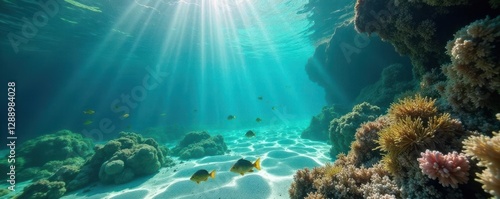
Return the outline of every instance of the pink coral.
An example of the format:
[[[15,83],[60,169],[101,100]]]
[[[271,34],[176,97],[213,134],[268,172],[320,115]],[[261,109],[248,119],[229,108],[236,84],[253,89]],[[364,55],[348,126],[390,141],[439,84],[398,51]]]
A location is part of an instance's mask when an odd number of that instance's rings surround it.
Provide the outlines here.
[[[422,157],[417,159],[419,162],[422,173],[426,174],[429,178],[434,179],[438,178],[440,184],[446,187],[450,186],[453,188],[457,188],[459,183],[466,183],[468,180],[468,171],[470,167],[467,159],[465,156],[454,151],[453,153],[449,153],[445,155],[438,151],[434,151],[426,150],[425,153],[421,153]]]

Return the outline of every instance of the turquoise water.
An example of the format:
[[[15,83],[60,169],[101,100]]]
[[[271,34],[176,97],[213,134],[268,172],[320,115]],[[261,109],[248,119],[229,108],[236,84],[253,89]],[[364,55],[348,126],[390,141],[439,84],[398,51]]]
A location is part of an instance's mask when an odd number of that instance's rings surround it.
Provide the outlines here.
[[[211,199],[346,198],[480,198],[497,197],[498,170],[494,157],[500,156],[499,137],[500,122],[500,64],[497,51],[500,44],[500,5],[498,0],[483,1],[303,0],[0,0],[0,89],[0,122],[2,143],[0,149],[0,198],[32,199],[83,198]]]
[[[326,104],[322,88],[310,81],[304,69],[318,42],[331,32],[324,33],[311,19],[311,9],[306,7],[308,0],[247,0],[115,1],[69,0],[51,1],[8,1],[0,1],[1,34],[6,36],[1,40],[2,84],[16,82],[16,134],[20,143],[66,129],[90,139],[96,144],[105,144],[108,140],[116,138],[122,130],[137,133],[159,130],[167,135],[165,146],[174,147],[186,132],[193,130],[207,130],[212,135],[222,134],[231,152],[226,155],[178,164],[175,168],[162,168],[154,178],[141,180],[111,188],[99,185],[66,194],[68,198],[142,198],[146,197],[167,198],[219,198],[227,194],[247,197],[255,183],[261,182],[258,198],[277,196],[288,197],[287,190],[294,172],[304,166],[313,167],[328,161],[328,144],[316,142],[323,150],[314,149],[306,143],[295,146],[308,120]],[[261,157],[266,171],[249,178],[233,179],[229,169],[234,159],[242,157],[255,158]],[[207,166],[220,170],[216,181],[202,188],[194,186],[189,180],[190,173]],[[16,190],[5,197],[21,193],[24,187],[36,181],[18,180]],[[245,139],[244,132],[249,129],[257,129],[257,139]],[[19,165],[17,176],[27,172]],[[236,119],[228,120],[228,115],[234,115]],[[158,181],[171,182],[157,185]],[[289,134],[290,138],[278,137]],[[176,192],[178,186],[185,188]],[[193,191],[199,194],[190,196]]]
[[[31,124],[17,129],[25,136],[30,137],[65,128],[79,130],[92,129],[104,118],[109,118],[116,127],[113,132],[130,129],[141,130],[152,126],[179,125],[197,128],[229,128],[242,125],[254,125],[257,117],[263,118],[261,124],[267,124],[276,115],[271,108],[283,113],[294,115],[294,119],[307,119],[324,105],[321,88],[309,81],[303,67],[314,50],[314,43],[309,36],[313,33],[312,22],[307,19],[308,13],[297,14],[308,1],[127,1],[123,2],[105,1],[58,1],[59,9],[35,35],[28,43],[19,43],[17,54],[10,40],[3,40],[3,59],[6,79],[18,82],[19,114],[18,121]],[[38,5],[24,1],[13,3],[4,0],[4,31],[22,36],[22,17],[35,15],[41,9]],[[154,74],[151,89],[144,89],[143,80]],[[89,108],[97,112],[90,117],[81,113]],[[232,114],[239,119],[227,124],[226,116]],[[125,120],[119,120],[124,113],[131,116]],[[92,125],[82,124],[91,119]],[[257,100],[260,95],[264,100]]]

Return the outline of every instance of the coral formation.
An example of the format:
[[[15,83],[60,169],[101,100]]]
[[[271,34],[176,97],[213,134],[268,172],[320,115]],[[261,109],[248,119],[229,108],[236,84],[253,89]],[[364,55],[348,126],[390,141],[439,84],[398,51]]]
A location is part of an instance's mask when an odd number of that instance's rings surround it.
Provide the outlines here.
[[[383,39],[393,44],[397,51],[401,54],[409,56],[414,67],[414,71],[419,77],[433,68],[437,68],[446,62],[447,57],[442,50],[454,32],[472,21],[490,14],[498,13],[485,1],[471,1],[467,0],[455,1],[438,1],[434,0],[412,1],[380,0],[357,0],[355,7],[355,27],[358,32],[371,34],[375,33]],[[455,16],[462,16],[458,21]]]
[[[484,108],[496,112],[500,111],[500,104],[497,102],[500,97],[500,59],[497,48],[500,44],[500,15],[492,19],[488,17],[474,22],[455,33],[455,38],[448,43],[446,52],[451,58],[451,63],[443,66],[443,72],[446,76],[447,80],[443,95],[455,111],[475,112],[479,108]]]
[[[79,166],[83,164],[85,159],[92,154],[93,143],[90,139],[84,138],[79,134],[74,133],[68,130],[62,130],[55,133],[41,136],[22,143],[17,151],[16,160],[17,181],[36,180],[49,177],[57,171],[61,167],[65,165],[75,165]],[[0,164],[0,172],[8,172],[6,165],[8,165],[5,157]]]
[[[433,100],[418,95],[413,98],[405,98],[396,103],[392,104],[388,112],[388,116],[392,120],[389,126],[380,131],[378,140],[379,148],[386,153],[384,158],[386,166],[393,174],[397,174],[403,167],[413,167],[407,163],[412,162],[417,159],[419,154],[427,149],[439,149],[439,151],[450,151],[457,146],[455,139],[466,133],[465,132],[459,121],[451,118],[449,114],[439,114]]]
[[[354,137],[356,130],[362,123],[366,121],[373,120],[379,116],[382,112],[379,107],[364,102],[357,105],[352,108],[352,111],[338,118],[333,119],[330,123],[329,131],[330,135],[330,139],[332,146],[330,153],[333,158],[340,153],[348,153],[351,142],[354,141]]]
[[[47,180],[42,179],[24,188],[22,194],[15,196],[15,199],[57,199],[62,197],[66,191],[65,187],[65,183],[57,181],[51,182]]]
[[[144,138],[140,135],[133,133],[121,132],[119,138],[109,141],[104,145],[98,145],[94,148],[95,153],[80,169],[77,175],[67,183],[67,190],[75,190],[87,185],[92,182],[97,181],[110,184],[120,184],[128,182],[139,176],[156,173],[162,166],[169,166],[173,162],[167,157],[168,151],[167,147],[159,146],[156,141],[150,138]],[[67,172],[60,172],[63,174],[67,174]]]
[[[323,106],[321,113],[316,116],[312,117],[312,118],[308,127],[302,132],[301,137],[302,138],[315,140],[324,141],[328,140],[329,136],[329,129],[330,121],[335,118],[339,116],[338,115],[335,111],[333,106],[325,106],[324,108]]]
[[[63,160],[74,157],[85,157],[91,154],[93,145],[90,139],[84,138],[79,134],[73,133],[68,130],[62,130],[55,133],[42,136],[28,141],[22,144],[18,151],[19,156],[24,158],[26,161],[24,166],[28,167],[33,166],[41,166],[50,161],[57,160]]]
[[[476,136],[472,136],[467,139],[463,141],[465,153],[475,159],[479,160],[479,166],[486,167],[482,172],[477,174],[478,178],[477,181],[483,184],[482,188],[497,198],[500,197],[500,133],[493,132],[493,137],[489,137],[484,135]]]
[[[353,164],[356,166],[362,166],[369,167],[376,163],[380,161],[381,155],[379,150],[373,150],[378,146],[376,142],[379,137],[378,132],[389,125],[389,119],[385,116],[381,116],[374,121],[370,122],[363,123],[356,131],[355,137],[355,141],[351,143],[351,150],[348,154],[353,156]]]
[[[218,135],[211,137],[207,132],[204,131],[200,132],[191,132],[187,134],[180,142],[177,146],[172,149],[172,154],[179,157],[181,159],[200,158],[206,156],[222,155],[228,151],[227,147],[222,136]]]
[[[395,97],[400,93],[413,89],[415,86],[412,75],[411,67],[404,66],[400,64],[393,64],[383,69],[381,74],[381,78],[374,84],[366,87],[362,89],[360,93],[357,97],[355,101],[359,103],[364,102],[368,102],[371,104],[378,106],[382,108],[387,108],[393,102]]]
[[[458,154],[455,150],[453,153],[449,153],[445,155],[438,151],[433,151],[427,150],[421,153],[421,158],[417,159],[420,165],[418,166],[423,170],[421,171],[432,179],[438,179],[440,184],[444,186],[450,186],[457,189],[459,183],[463,184],[468,182],[468,172],[470,167],[467,159],[464,155]]]
[[[399,63],[410,66],[408,59],[399,55],[394,51],[393,47],[376,37],[369,38],[363,35],[356,33],[352,24],[348,25],[339,27],[335,29],[335,33],[328,42],[322,44],[317,47],[313,56],[309,60],[305,68],[310,80],[324,88],[326,96],[326,100],[328,104],[340,104],[344,106],[354,106],[353,102],[363,88],[374,83],[380,78],[380,74],[385,67],[395,63]],[[360,71],[370,71],[369,73]]]
[[[299,170],[294,176],[294,180],[289,190],[290,198],[294,199],[305,198],[364,198],[379,198],[383,196],[391,198],[400,198],[400,191],[393,180],[390,179],[387,172],[383,169],[381,165],[375,165],[371,168],[357,168],[343,161],[336,161],[334,165],[328,164],[324,166],[314,168],[311,172],[309,169]]]

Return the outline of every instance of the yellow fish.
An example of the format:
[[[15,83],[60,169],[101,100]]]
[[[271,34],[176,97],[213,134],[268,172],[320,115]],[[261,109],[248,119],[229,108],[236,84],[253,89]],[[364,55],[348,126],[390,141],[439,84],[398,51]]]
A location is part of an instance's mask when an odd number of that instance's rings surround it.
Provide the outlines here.
[[[215,170],[211,171],[210,173],[206,170],[205,169],[201,169],[196,172],[191,176],[190,180],[196,182],[198,184],[202,181],[207,181],[210,176],[213,180],[215,178],[216,172]]]
[[[232,115],[230,115],[226,118],[229,120],[236,119],[236,116]]]
[[[123,120],[124,119],[129,117],[129,114],[127,113],[125,114],[124,114],[121,116]]]
[[[93,114],[96,112],[94,110],[90,109],[87,110],[82,112],[85,114],[90,114],[88,115]]]
[[[253,169],[254,167],[259,170],[261,169],[260,164],[260,158],[257,159],[253,164],[249,161],[242,158],[241,158],[231,167],[230,171],[232,172],[241,174],[242,176],[246,173],[249,172],[253,172]]]
[[[83,124],[85,125],[89,125],[93,123],[94,122],[90,120],[86,120]]]

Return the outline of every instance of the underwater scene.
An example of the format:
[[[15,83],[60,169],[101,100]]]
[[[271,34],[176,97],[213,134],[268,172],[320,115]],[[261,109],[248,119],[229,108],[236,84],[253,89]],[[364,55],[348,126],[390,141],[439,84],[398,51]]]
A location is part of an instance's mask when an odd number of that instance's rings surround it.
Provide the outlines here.
[[[0,0],[0,139],[0,198],[31,199],[282,199],[400,199],[475,199],[500,198],[500,0],[80,0]]]

